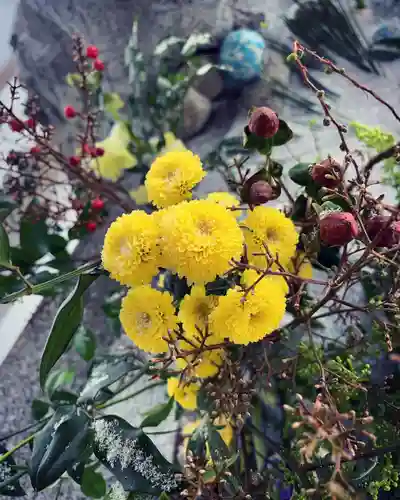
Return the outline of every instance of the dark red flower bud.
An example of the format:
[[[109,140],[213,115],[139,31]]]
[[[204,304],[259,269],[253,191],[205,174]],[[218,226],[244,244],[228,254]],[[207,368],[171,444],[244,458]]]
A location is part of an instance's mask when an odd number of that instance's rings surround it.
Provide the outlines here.
[[[311,173],[312,179],[318,184],[325,187],[332,189],[338,186],[342,179],[342,169],[340,164],[336,161],[331,158],[329,158],[319,163],[312,166]]]
[[[96,230],[97,226],[96,222],[92,221],[90,221],[86,223],[86,229],[90,232],[94,232]]]
[[[34,155],[38,154],[42,151],[41,150],[40,146],[33,146],[30,151],[31,154]]]
[[[104,155],[105,151],[104,148],[100,147],[96,147],[95,149],[96,157],[100,157]]]
[[[20,132],[24,129],[24,125],[20,120],[16,119],[11,119],[9,122],[9,126],[12,131],[15,132]]]
[[[95,59],[98,57],[99,51],[97,47],[93,45],[89,45],[86,50],[86,55],[88,58]]]
[[[96,211],[99,211],[103,209],[104,207],[104,201],[99,198],[95,198],[97,199],[92,200],[91,204],[91,208]]]
[[[274,191],[270,184],[264,180],[260,180],[252,184],[250,188],[249,195],[249,204],[254,206],[261,205],[267,202],[276,198]]]
[[[78,156],[71,156],[69,159],[69,161],[70,165],[74,167],[79,165],[81,161],[80,157]]]
[[[96,59],[94,62],[93,66],[95,70],[99,71],[103,71],[105,67],[105,65],[103,61],[99,59]]]
[[[64,109],[64,114],[67,119],[72,119],[76,117],[77,113],[74,107],[70,105],[66,105]]]
[[[343,246],[358,236],[359,232],[357,223],[353,215],[347,212],[332,212],[320,218],[319,230],[320,228],[320,239],[322,243],[328,246]]]
[[[34,118],[33,117],[29,117],[25,122],[25,124],[28,128],[33,129],[35,128],[36,123]]]
[[[365,221],[365,228],[371,241],[376,241],[376,246],[383,248],[390,248],[396,245],[400,242],[400,222],[397,221],[390,223],[390,216],[380,215],[376,215]]]
[[[276,113],[272,109],[265,107],[259,107],[254,110],[251,114],[248,125],[250,132],[255,135],[259,137],[266,138],[270,138],[274,136],[278,131],[279,127],[279,119]]]

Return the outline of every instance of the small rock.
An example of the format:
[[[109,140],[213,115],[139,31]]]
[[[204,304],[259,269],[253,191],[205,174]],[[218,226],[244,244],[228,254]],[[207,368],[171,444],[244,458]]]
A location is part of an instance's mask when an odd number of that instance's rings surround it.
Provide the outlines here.
[[[212,110],[212,105],[210,100],[192,87],[187,92],[184,99],[183,120],[181,124],[181,130],[178,131],[178,135],[183,139],[191,137],[197,134],[204,126],[210,117]]]

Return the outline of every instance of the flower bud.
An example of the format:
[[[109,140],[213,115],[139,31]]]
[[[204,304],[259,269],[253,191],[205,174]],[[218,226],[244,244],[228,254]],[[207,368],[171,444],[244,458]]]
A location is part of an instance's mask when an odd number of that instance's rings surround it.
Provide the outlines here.
[[[276,113],[272,109],[265,107],[259,107],[254,110],[251,114],[248,126],[251,133],[259,137],[266,138],[270,138],[274,136],[278,131],[279,127],[279,119]]]
[[[372,242],[377,238],[376,242],[376,246],[384,248],[389,248],[396,245],[399,241],[400,237],[399,230],[400,232],[400,227],[396,230],[396,224],[400,226],[400,222],[394,222],[389,225],[390,216],[379,215],[375,215],[366,221],[365,226],[366,231]]]
[[[259,180],[252,184],[250,188],[249,197],[249,204],[255,206],[261,205],[267,202],[276,198],[272,187],[267,182],[263,180]]]
[[[331,158],[329,157],[321,162],[312,166],[311,173],[312,178],[318,185],[326,187],[332,189],[336,187],[340,184],[342,177],[342,170],[340,164]]]
[[[88,58],[95,59],[98,57],[99,51],[97,47],[93,45],[89,45],[86,50],[86,55]]]
[[[323,217],[320,221],[319,230],[320,228],[320,239],[322,243],[328,246],[342,246],[348,243],[353,239],[357,237],[359,232],[358,226],[354,217],[351,213],[345,212],[331,212]]]

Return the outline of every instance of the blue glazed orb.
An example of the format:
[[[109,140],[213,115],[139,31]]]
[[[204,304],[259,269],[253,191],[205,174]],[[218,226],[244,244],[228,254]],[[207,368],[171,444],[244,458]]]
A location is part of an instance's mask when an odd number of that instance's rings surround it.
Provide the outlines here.
[[[265,48],[265,42],[263,38],[258,32],[247,29],[239,29],[228,34],[222,44],[220,54],[220,64],[230,67],[229,77],[236,81],[243,82],[247,82],[260,77],[263,69],[263,55]]]

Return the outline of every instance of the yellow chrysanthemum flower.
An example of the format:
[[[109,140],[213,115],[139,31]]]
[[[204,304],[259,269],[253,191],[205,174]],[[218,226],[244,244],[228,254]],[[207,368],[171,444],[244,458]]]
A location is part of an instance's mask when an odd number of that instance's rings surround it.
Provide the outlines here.
[[[277,209],[272,207],[259,206],[249,213],[247,217],[243,222],[245,241],[247,246],[248,256],[250,262],[260,267],[265,267],[267,262],[265,255],[253,255],[256,254],[265,254],[265,245],[274,260],[278,254],[280,264],[286,266],[295,253],[296,247],[298,240],[298,234],[292,221]]]
[[[303,252],[297,252],[297,254],[289,261],[288,270],[291,274],[294,274],[304,279],[312,279],[313,273],[313,269],[311,264],[309,260]]]
[[[201,378],[206,378],[211,377],[217,374],[223,361],[224,351],[222,348],[202,351],[199,355],[196,351],[194,354],[188,354],[185,359],[181,358],[177,359],[177,367],[181,370],[186,369],[189,363],[193,364],[193,370],[191,370],[191,375]],[[180,348],[189,351],[194,351],[194,347],[185,342],[180,343]]]
[[[205,287],[197,285],[192,287],[190,294],[185,296],[181,302],[178,317],[182,323],[185,334],[187,336],[191,339],[200,337],[200,332],[205,334],[208,324],[208,319],[211,312],[216,306],[218,302],[218,297],[213,295],[206,295]]]
[[[104,155],[92,160],[90,163],[90,168],[96,172],[102,177],[114,181],[118,180],[125,169],[131,168],[137,165],[137,158],[127,149],[131,140],[129,133],[125,124],[119,121],[113,128],[109,136],[104,140],[96,144],[97,147],[104,149]]]
[[[189,202],[185,202],[172,208],[171,213],[166,213],[159,219],[162,233],[163,254],[168,268],[172,269],[182,277],[186,277],[189,282],[202,283],[210,282],[228,270],[232,259],[240,259],[243,247],[243,235],[234,217],[223,207],[206,200],[197,200]]]
[[[227,209],[238,208],[240,205],[240,201],[231,194],[227,192],[214,192],[207,195],[206,199],[222,206]],[[232,214],[237,218],[241,216],[242,210],[230,210]]]
[[[117,280],[122,284],[131,286],[149,283],[153,277],[157,274],[160,256],[159,237],[159,228],[156,220],[153,216],[139,210],[118,217],[111,225],[106,234],[102,254],[103,267],[110,272],[112,278]]]
[[[167,386],[167,392],[170,397],[174,397],[175,401],[181,405],[183,409],[191,410],[195,410],[197,407],[197,394],[200,387],[199,384],[193,383],[186,384],[182,382],[177,377],[173,377],[168,379]]]
[[[265,281],[270,281],[277,284],[282,288],[284,295],[285,295],[289,292],[289,288],[288,284],[286,280],[283,276],[275,275],[267,275],[262,277],[261,281],[257,283],[256,287],[262,286]],[[252,269],[248,269],[243,272],[241,279],[241,282],[244,287],[248,288],[254,285],[260,278],[260,274],[256,271]]]
[[[120,318],[122,326],[129,338],[134,342],[136,346],[145,351],[151,353],[159,353],[168,351],[168,342],[163,338],[167,338],[177,326],[177,321],[171,295],[154,289],[151,286],[145,285],[137,288],[131,289],[123,300],[120,313]]]
[[[249,322],[246,336],[241,335],[234,337],[230,335],[230,340],[235,343],[246,345],[251,342],[255,342],[259,341],[276,330],[279,326],[285,314],[286,304],[285,295],[281,284],[276,281],[265,279],[260,284],[247,294],[244,304],[244,310],[249,316]]]
[[[230,289],[225,296],[220,297],[218,305],[210,315],[210,328],[213,334],[222,340],[227,338],[229,339],[246,338],[249,327],[249,315],[247,311],[245,311],[243,301],[243,292],[238,288],[236,289]]]
[[[190,151],[172,151],[162,156],[157,157],[152,164],[150,169],[146,176],[145,184],[149,199],[154,205],[160,208],[166,207],[177,204],[192,197],[192,190],[203,178],[206,174],[202,167],[201,161],[199,157]]]
[[[237,289],[230,289],[226,296],[221,297],[218,305],[210,316],[211,326],[212,331],[221,338],[228,338],[232,343],[246,345],[252,342],[257,342],[278,328],[283,318],[286,306],[285,295],[285,289],[280,281],[266,277],[247,293]],[[246,279],[250,279],[247,274]]]

